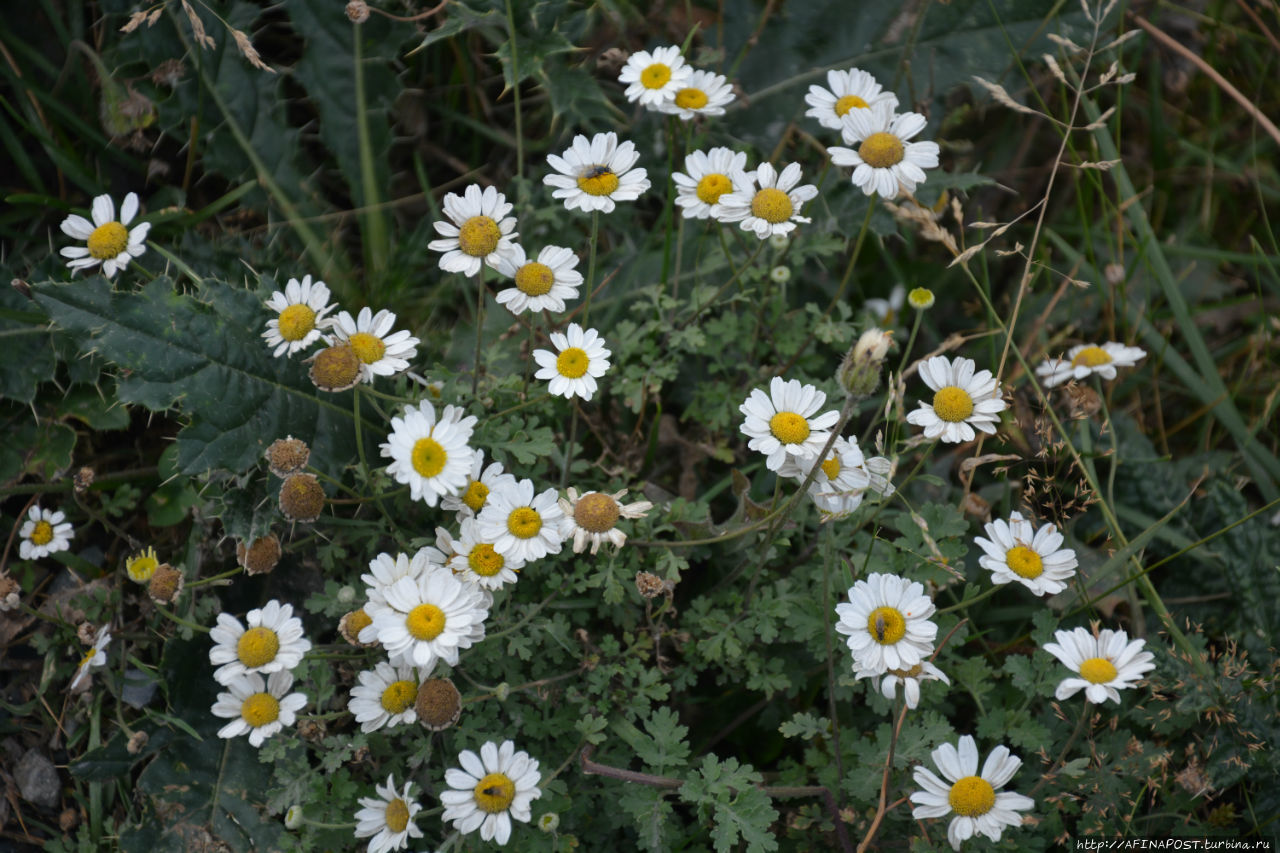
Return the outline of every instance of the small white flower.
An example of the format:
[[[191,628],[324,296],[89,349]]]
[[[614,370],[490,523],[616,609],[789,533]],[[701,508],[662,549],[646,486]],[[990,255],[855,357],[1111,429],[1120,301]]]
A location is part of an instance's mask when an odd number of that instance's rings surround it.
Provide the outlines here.
[[[896,284],[892,290],[888,299],[873,298],[865,300],[864,307],[879,319],[881,327],[892,329],[897,325],[906,296],[905,287],[901,284]]]
[[[416,358],[419,339],[411,335],[408,330],[392,331],[397,315],[384,309],[372,315],[371,308],[365,307],[360,310],[358,317],[353,319],[349,312],[343,311],[332,321],[332,334],[327,337],[330,344],[344,344],[350,346],[361,362],[360,371],[361,382],[372,383],[375,376],[390,376],[405,370],[409,367],[409,360]]]
[[[460,534],[452,543],[456,554],[449,558],[447,565],[459,579],[488,591],[497,590],[518,580],[517,574],[524,566],[523,560],[505,556],[496,551],[492,542],[484,539],[480,534],[480,528],[475,517],[462,520]]]
[[[276,317],[267,321],[267,331],[261,335],[273,350],[273,357],[289,356],[308,347],[321,337],[322,332],[332,324],[333,320],[325,316],[337,306],[329,302],[330,292],[323,281],[312,282],[311,275],[305,275],[301,282],[293,278],[289,278],[284,292],[274,291],[266,306],[277,313]]]
[[[933,141],[915,142],[908,141],[925,128],[926,121],[922,115],[911,112],[895,115],[892,107],[882,104],[867,110],[853,110],[843,117],[842,137],[847,145],[857,145],[856,149],[835,146],[828,149],[832,164],[853,167],[852,183],[861,188],[866,195],[878,194],[882,199],[893,199],[902,190],[912,194],[918,185],[926,180],[924,169],[938,167],[939,146]]]
[[[381,728],[413,723],[417,720],[415,702],[420,682],[430,675],[430,670],[424,672],[406,663],[394,667],[388,662],[382,661],[377,663],[375,669],[359,672],[357,686],[352,688],[347,708],[366,734]]]
[[[446,195],[443,204],[443,212],[453,222],[435,221],[432,226],[443,237],[428,243],[428,250],[444,252],[439,262],[441,269],[470,276],[478,276],[484,263],[494,267],[498,258],[509,253],[518,234],[514,230],[517,219],[507,216],[513,206],[492,185],[483,189],[478,185],[472,184],[465,189],[463,197],[451,192]]]
[[[847,644],[853,654],[856,669],[882,674],[892,670],[905,670],[922,663],[932,652],[938,626],[928,619],[936,611],[933,602],[926,596],[922,585],[896,575],[873,573],[867,579],[858,581],[848,591],[849,602],[838,604],[835,609],[839,619],[835,627],[838,632],[848,636]]]
[[[73,239],[86,241],[85,247],[70,246],[60,249],[60,255],[70,259],[66,265],[74,271],[93,267],[101,263],[104,275],[109,279],[127,266],[131,259],[141,256],[146,250],[145,241],[151,224],[143,221],[131,229],[126,228],[138,212],[139,204],[136,193],[131,192],[126,195],[120,210],[120,219],[116,220],[114,203],[110,195],[101,195],[94,198],[92,204],[92,222],[76,214],[69,215],[60,225],[62,232]]]
[[[445,557],[436,549],[425,547],[412,556],[402,553],[393,556],[387,553],[380,553],[369,562],[369,572],[360,576],[366,587],[367,602],[362,609],[371,621],[379,610],[389,607],[386,597],[386,590],[401,578],[408,578],[415,581],[432,566],[444,566]],[[374,643],[378,637],[372,621],[357,634],[359,641],[367,644]]]
[[[807,490],[825,520],[835,520],[847,516],[860,506],[865,492],[870,486],[870,476],[865,466],[866,461],[855,439],[838,437],[824,461],[819,465]],[[816,461],[816,457],[800,460],[789,454],[778,471],[779,475],[801,482],[805,480]]]
[[[405,847],[411,838],[422,838],[424,833],[413,823],[414,817],[422,808],[411,796],[412,782],[406,781],[402,793],[397,790],[393,775],[388,774],[386,785],[375,785],[376,798],[362,797],[358,801],[362,807],[355,815],[357,825],[353,835],[357,838],[372,837],[368,845],[367,853],[385,853]]]
[[[694,70],[685,84],[674,93],[674,97],[657,105],[658,112],[677,115],[681,120],[688,121],[696,115],[715,116],[724,115],[726,106],[735,99],[732,87],[723,75],[704,70]]]
[[[1010,781],[1022,763],[1003,744],[991,751],[978,776],[979,757],[973,736],[965,735],[959,739],[958,747],[944,743],[931,753],[933,763],[950,783],[943,781],[927,768],[920,766],[914,769],[914,781],[924,789],[910,794],[910,800],[915,806],[911,813],[915,819],[935,818],[955,814],[948,827],[947,837],[954,850],[959,851],[962,842],[980,833],[995,841],[1000,840],[1004,826],[1019,826],[1024,818],[1016,812],[1030,810],[1035,804],[1031,798],[1012,792],[996,792]]]
[[[1155,668],[1154,655],[1144,649],[1145,641],[1141,639],[1129,641],[1126,632],[1103,629],[1095,636],[1083,627],[1078,627],[1071,631],[1055,631],[1055,643],[1047,643],[1043,648],[1080,677],[1064,679],[1056,688],[1055,697],[1059,700],[1065,700],[1084,688],[1088,702],[1102,705],[1108,698],[1120,704],[1119,690],[1130,688],[1148,672]]]
[[[617,201],[633,201],[650,187],[645,168],[632,168],[640,157],[629,140],[618,145],[616,133],[599,133],[589,140],[583,135],[577,135],[562,156],[548,155],[548,163],[558,173],[544,176],[543,183],[554,188],[553,197],[564,201],[566,209],[573,210],[612,212]]]
[[[1069,380],[1082,380],[1093,373],[1106,380],[1115,380],[1117,367],[1132,367],[1147,354],[1141,348],[1127,346],[1117,342],[1108,342],[1100,345],[1092,344],[1078,345],[1069,350],[1064,359],[1048,359],[1036,368],[1036,374],[1041,377],[1044,385],[1050,388]]]
[[[421,500],[434,508],[442,495],[458,495],[468,484],[468,473],[472,467],[474,451],[468,444],[477,420],[475,416],[463,416],[463,409],[450,405],[445,407],[439,421],[431,402],[423,400],[417,407],[407,406],[402,417],[393,417],[388,441],[380,445],[381,455],[392,460],[386,470],[397,482],[409,485],[412,500]]]
[[[974,429],[994,435],[999,421],[998,413],[1005,409],[1006,405],[1000,394],[997,381],[989,370],[975,372],[976,364],[972,359],[959,357],[952,361],[943,356],[934,356],[920,363],[919,372],[922,379],[935,393],[931,403],[920,401],[919,408],[907,414],[907,422],[924,428],[924,437],[931,439],[940,437],[943,442],[956,443],[973,440],[975,436]]]
[[[646,107],[656,108],[675,99],[676,95],[690,80],[692,69],[685,64],[678,45],[658,48],[651,52],[641,50],[631,55],[619,73],[619,82],[628,85],[624,93],[629,102],[637,102]]]
[[[445,780],[450,789],[441,791],[440,798],[445,809],[441,819],[453,822],[455,831],[468,834],[479,829],[481,839],[505,845],[510,838],[513,819],[528,823],[531,818],[531,802],[541,796],[539,762],[522,751],[516,751],[513,742],[508,739],[499,747],[494,741],[483,744],[478,755],[468,749],[459,754],[461,769],[453,768],[446,771]]]
[[[568,487],[568,498],[559,498],[559,505],[564,516],[562,531],[565,538],[572,536],[574,553],[582,553],[589,541],[591,554],[596,554],[601,544],[609,541],[616,549],[622,547],[626,540],[626,534],[615,526],[619,518],[634,519],[643,517],[654,505],[648,501],[637,501],[625,506],[619,500],[626,495],[626,489],[610,494],[592,491],[580,496],[575,488]]]
[[[747,446],[766,455],[766,467],[778,472],[789,456],[797,457],[797,461],[815,460],[830,436],[831,429],[840,418],[835,410],[816,415],[826,402],[825,393],[798,380],[785,381],[779,377],[773,377],[768,394],[755,388],[739,409],[746,419],[739,430],[751,439]]]
[[[890,109],[897,109],[898,99],[893,93],[882,91],[882,87],[871,74],[856,68],[845,70],[831,70],[827,72],[828,89],[815,84],[811,84],[804,100],[811,106],[804,115],[817,119],[827,129],[842,130],[844,116],[849,113],[867,109],[886,103]]]
[[[794,230],[797,223],[810,223],[810,219],[799,215],[802,205],[818,195],[816,186],[809,184],[797,186],[803,177],[799,164],[791,163],[779,174],[770,164],[764,163],[753,172],[738,171],[732,175],[734,190],[719,198],[720,212],[718,219],[723,222],[739,222],[742,230],[752,231],[761,240],[780,234],[785,235]]]
[[[578,288],[583,284],[583,276],[575,268],[580,260],[571,249],[549,245],[541,249],[536,260],[527,260],[524,249],[515,243],[509,254],[498,257],[493,264],[494,268],[503,275],[514,280],[514,287],[503,289],[496,294],[496,302],[505,305],[512,314],[518,315],[526,311],[535,312],[546,310],[556,312],[565,312],[565,301],[578,298]]]
[[[281,670],[270,673],[264,685],[263,677],[255,672],[237,677],[226,685],[230,692],[220,692],[211,710],[215,716],[233,719],[219,730],[218,736],[229,739],[247,733],[250,745],[260,747],[264,740],[296,722],[296,715],[307,703],[306,695],[299,693],[288,693],[293,684],[293,676],[289,671]]]
[[[32,505],[28,512],[28,517],[19,530],[20,543],[19,548],[19,556],[25,560],[35,560],[69,548],[73,530],[71,523],[66,521],[65,513],[60,510],[52,511],[43,509],[38,505]]]
[[[976,537],[975,542],[985,553],[979,560],[980,567],[992,572],[992,582],[998,585],[1016,581],[1024,585],[1036,595],[1057,594],[1066,588],[1065,581],[1074,575],[1078,563],[1074,550],[1062,547],[1064,538],[1054,524],[1046,524],[1037,530],[1015,510],[1007,522],[998,519],[983,526],[989,538]]]
[[[103,667],[107,663],[106,649],[111,640],[112,636],[108,625],[103,625],[97,632],[93,646],[83,657],[71,682],[68,689],[73,692],[88,678],[92,668]]]
[[[515,486],[491,493],[487,504],[478,516],[479,534],[483,541],[493,543],[496,553],[528,563],[549,554],[557,554],[561,551],[563,515],[555,489],[549,488],[535,496],[533,482],[523,478]]]
[[[474,518],[484,506],[490,493],[496,489],[507,487],[515,484],[515,477],[509,473],[505,473],[503,465],[495,461],[484,467],[485,450],[475,447],[471,473],[466,486],[459,495],[449,494],[444,496],[441,505],[444,510],[456,512],[459,523],[468,518]]]
[[[391,656],[421,667],[433,667],[438,659],[451,666],[457,665],[460,650],[468,648],[485,637],[484,622],[488,615],[478,588],[457,579],[444,567],[430,566],[416,578],[400,578],[384,590],[387,607],[378,610],[372,621],[378,640]]]
[[[214,674],[216,681],[225,685],[248,673],[272,673],[295,668],[312,646],[305,637],[301,619],[292,615],[292,606],[273,599],[261,608],[250,611],[246,618],[249,628],[245,628],[238,619],[226,613],[220,613],[210,635],[215,645],[209,651],[209,662],[218,667]]]
[[[595,329],[583,330],[577,323],[571,323],[565,333],[551,331],[550,339],[557,352],[540,349],[534,350],[532,354],[540,368],[535,374],[536,379],[550,379],[548,389],[549,393],[570,399],[576,395],[587,401],[591,399],[597,389],[596,379],[604,375],[610,366],[609,357],[611,353]]]
[[[706,151],[697,150],[686,155],[684,162],[685,173],[675,172],[672,177],[677,189],[675,204],[681,207],[685,218],[694,219],[719,218],[721,212],[720,199],[734,190],[732,176],[736,173],[745,171],[747,154],[724,147],[716,147]]]
[[[890,701],[894,700],[898,683],[903,685],[904,699],[908,708],[914,710],[918,706],[920,695],[920,683],[929,680],[939,680],[946,684],[950,684],[948,677],[930,662],[924,661],[909,668],[903,669],[892,669],[884,673],[873,670],[859,670],[856,674],[856,679],[883,676],[880,683],[880,689],[883,696]]]

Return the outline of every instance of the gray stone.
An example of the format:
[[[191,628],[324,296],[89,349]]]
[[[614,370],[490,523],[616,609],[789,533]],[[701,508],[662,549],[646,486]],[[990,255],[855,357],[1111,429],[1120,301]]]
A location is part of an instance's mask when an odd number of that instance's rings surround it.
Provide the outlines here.
[[[23,755],[14,772],[14,777],[21,795],[26,801],[44,808],[54,808],[60,801],[60,780],[56,767],[47,757],[32,748]]]

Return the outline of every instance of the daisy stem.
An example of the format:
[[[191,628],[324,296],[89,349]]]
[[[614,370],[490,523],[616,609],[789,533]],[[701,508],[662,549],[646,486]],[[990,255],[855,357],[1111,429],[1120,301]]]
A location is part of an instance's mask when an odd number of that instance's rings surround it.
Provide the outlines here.
[[[1042,775],[1040,779],[1033,787],[1028,795],[1034,797],[1037,791],[1052,778],[1052,774],[1056,772],[1060,767],[1066,763],[1067,757],[1075,743],[1079,738],[1085,726],[1086,722],[1093,712],[1092,703],[1085,702],[1079,719],[1067,742],[1058,753],[1058,757],[1051,769]]]
[[[869,847],[877,832],[881,822],[887,810],[887,795],[896,743],[906,717],[908,709],[904,699],[902,707],[894,727],[887,753],[882,779],[879,801],[876,814],[868,830],[867,834],[857,848],[857,853],[863,853]]]
[[[906,367],[922,320],[923,312],[916,311],[908,341],[903,350],[901,360],[898,368],[897,375],[901,376]]]
[[[969,607],[992,596],[1001,589],[1001,586],[992,586],[991,588],[971,598],[964,599],[953,605],[936,610],[936,615],[940,615],[959,610],[964,610],[967,616],[967,611]]]
[[[302,818],[303,823],[312,827],[324,829],[353,829],[358,825],[354,822],[348,823],[325,823],[309,819],[304,816]]]
[[[834,669],[834,657],[832,632],[833,628],[832,620],[825,619],[825,627],[828,708],[831,720],[835,762],[839,779],[844,779],[842,751],[835,690],[836,684]],[[827,541],[827,546],[823,551],[823,613],[832,613],[830,582],[832,556],[836,549],[833,526],[828,524],[823,534]]]
[[[477,278],[476,338],[476,342],[473,371],[472,394],[473,398],[478,396],[478,385],[481,369],[484,312],[485,292],[484,280],[485,274],[485,266],[482,261]]]
[[[567,479],[575,452],[576,432],[578,424],[578,419],[579,411],[575,400],[573,404],[568,441],[565,453],[559,484],[559,488],[564,489],[567,484]]]
[[[155,609],[168,619],[186,628],[204,633],[210,633],[210,628],[191,622],[179,616],[156,603]]]
[[[743,273],[751,266],[764,247],[766,241],[759,241],[755,250],[741,268],[736,269],[730,279],[717,290],[707,302],[697,308],[691,316],[677,328],[683,329],[697,320],[703,311],[715,304],[723,293],[738,280]],[[728,247],[724,241],[723,228],[720,233],[723,248],[732,270],[733,266]]]
[[[185,584],[185,589],[191,589],[197,587],[214,583],[218,581],[226,579],[239,574],[242,572],[242,568],[238,566],[235,568],[214,576],[198,580]]]
[[[561,594],[562,588],[558,588],[552,594],[545,598],[513,625],[498,632],[487,634],[486,638],[490,640],[504,636],[521,628],[526,624],[557,597]]]
[[[505,6],[511,56],[511,76],[513,83],[512,87],[515,127],[517,177],[517,189],[520,195],[519,200],[523,212],[526,201],[525,195],[526,191],[523,179],[523,141],[520,78],[518,71],[517,37],[512,0],[506,0]]]
[[[361,464],[364,473],[367,477],[371,472],[367,461],[362,432],[362,420],[360,410],[361,396],[364,390],[362,384],[356,384],[353,395],[353,404],[355,428],[355,439]],[[375,502],[379,511],[388,522],[394,526],[394,523],[383,504],[380,496],[375,496]]]
[[[599,210],[592,212],[592,224],[589,248],[589,255],[587,275],[585,281],[585,291],[586,295],[583,306],[583,314],[582,325],[584,329],[588,327],[589,314],[595,270],[598,235]]]
[[[508,408],[483,419],[482,423],[487,423],[501,418],[522,409],[530,406],[539,404],[551,398],[551,394],[547,393],[527,400]]]

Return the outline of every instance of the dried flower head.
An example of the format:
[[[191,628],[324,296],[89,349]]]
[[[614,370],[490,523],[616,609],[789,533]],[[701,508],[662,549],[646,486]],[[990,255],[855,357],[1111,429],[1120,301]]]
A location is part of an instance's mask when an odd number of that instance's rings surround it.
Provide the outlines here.
[[[73,487],[76,494],[84,494],[94,481],[95,477],[95,472],[93,468],[88,466],[84,466],[79,469],[74,476],[73,481]]]
[[[311,359],[312,364],[309,373],[310,378],[314,385],[322,391],[337,392],[349,390],[360,380],[362,362],[352,347],[344,344],[337,344],[322,350]]]
[[[302,473],[296,473],[288,476],[282,485],[279,495],[280,508],[285,518],[291,521],[307,523],[316,520],[324,509],[325,497],[323,489],[314,475]]]
[[[305,467],[309,461],[310,447],[303,441],[289,436],[284,439],[277,439],[268,447],[264,455],[268,462],[269,471],[276,476],[283,478]]]
[[[460,692],[449,678],[432,678],[424,681],[419,687],[415,704],[415,709],[419,722],[430,731],[440,731],[452,727],[460,717],[462,705]]]
[[[364,647],[376,645],[376,643],[361,643],[357,637],[362,630],[372,624],[372,619],[363,608],[349,612],[340,618],[338,628],[339,632],[344,639],[353,646]]]
[[[370,16],[370,11],[368,5],[362,0],[352,0],[346,4],[345,10],[346,15],[353,23],[358,24],[364,23]]]
[[[176,600],[181,593],[184,585],[184,578],[180,572],[166,563],[159,565],[148,584],[148,593],[152,600],[159,604],[169,604]]]
[[[279,538],[272,532],[267,535],[257,538],[246,547],[243,542],[237,542],[236,548],[237,554],[237,561],[245,570],[247,574],[252,575],[268,573],[278,564],[282,554],[282,548]]]
[[[652,599],[671,590],[674,585],[654,574],[646,571],[638,571],[635,577],[635,584],[639,593],[646,599]]]

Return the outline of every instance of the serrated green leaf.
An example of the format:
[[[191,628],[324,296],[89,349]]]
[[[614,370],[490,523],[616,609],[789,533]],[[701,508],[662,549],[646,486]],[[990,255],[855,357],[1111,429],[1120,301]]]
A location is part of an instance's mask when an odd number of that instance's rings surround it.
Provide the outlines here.
[[[505,21],[499,13],[492,9],[481,12],[471,8],[460,2],[449,3],[446,17],[443,23],[426,34],[422,41],[410,54],[414,54],[438,42],[474,28],[484,26],[501,28],[505,30]]]
[[[779,731],[784,737],[808,740],[818,736],[825,737],[829,736],[831,732],[831,724],[828,718],[804,712],[797,712],[791,719],[782,723],[779,727]]]
[[[29,404],[34,398],[40,384],[54,377],[56,361],[47,320],[35,304],[11,287],[0,288],[0,349],[7,356],[0,359],[0,398]]]

